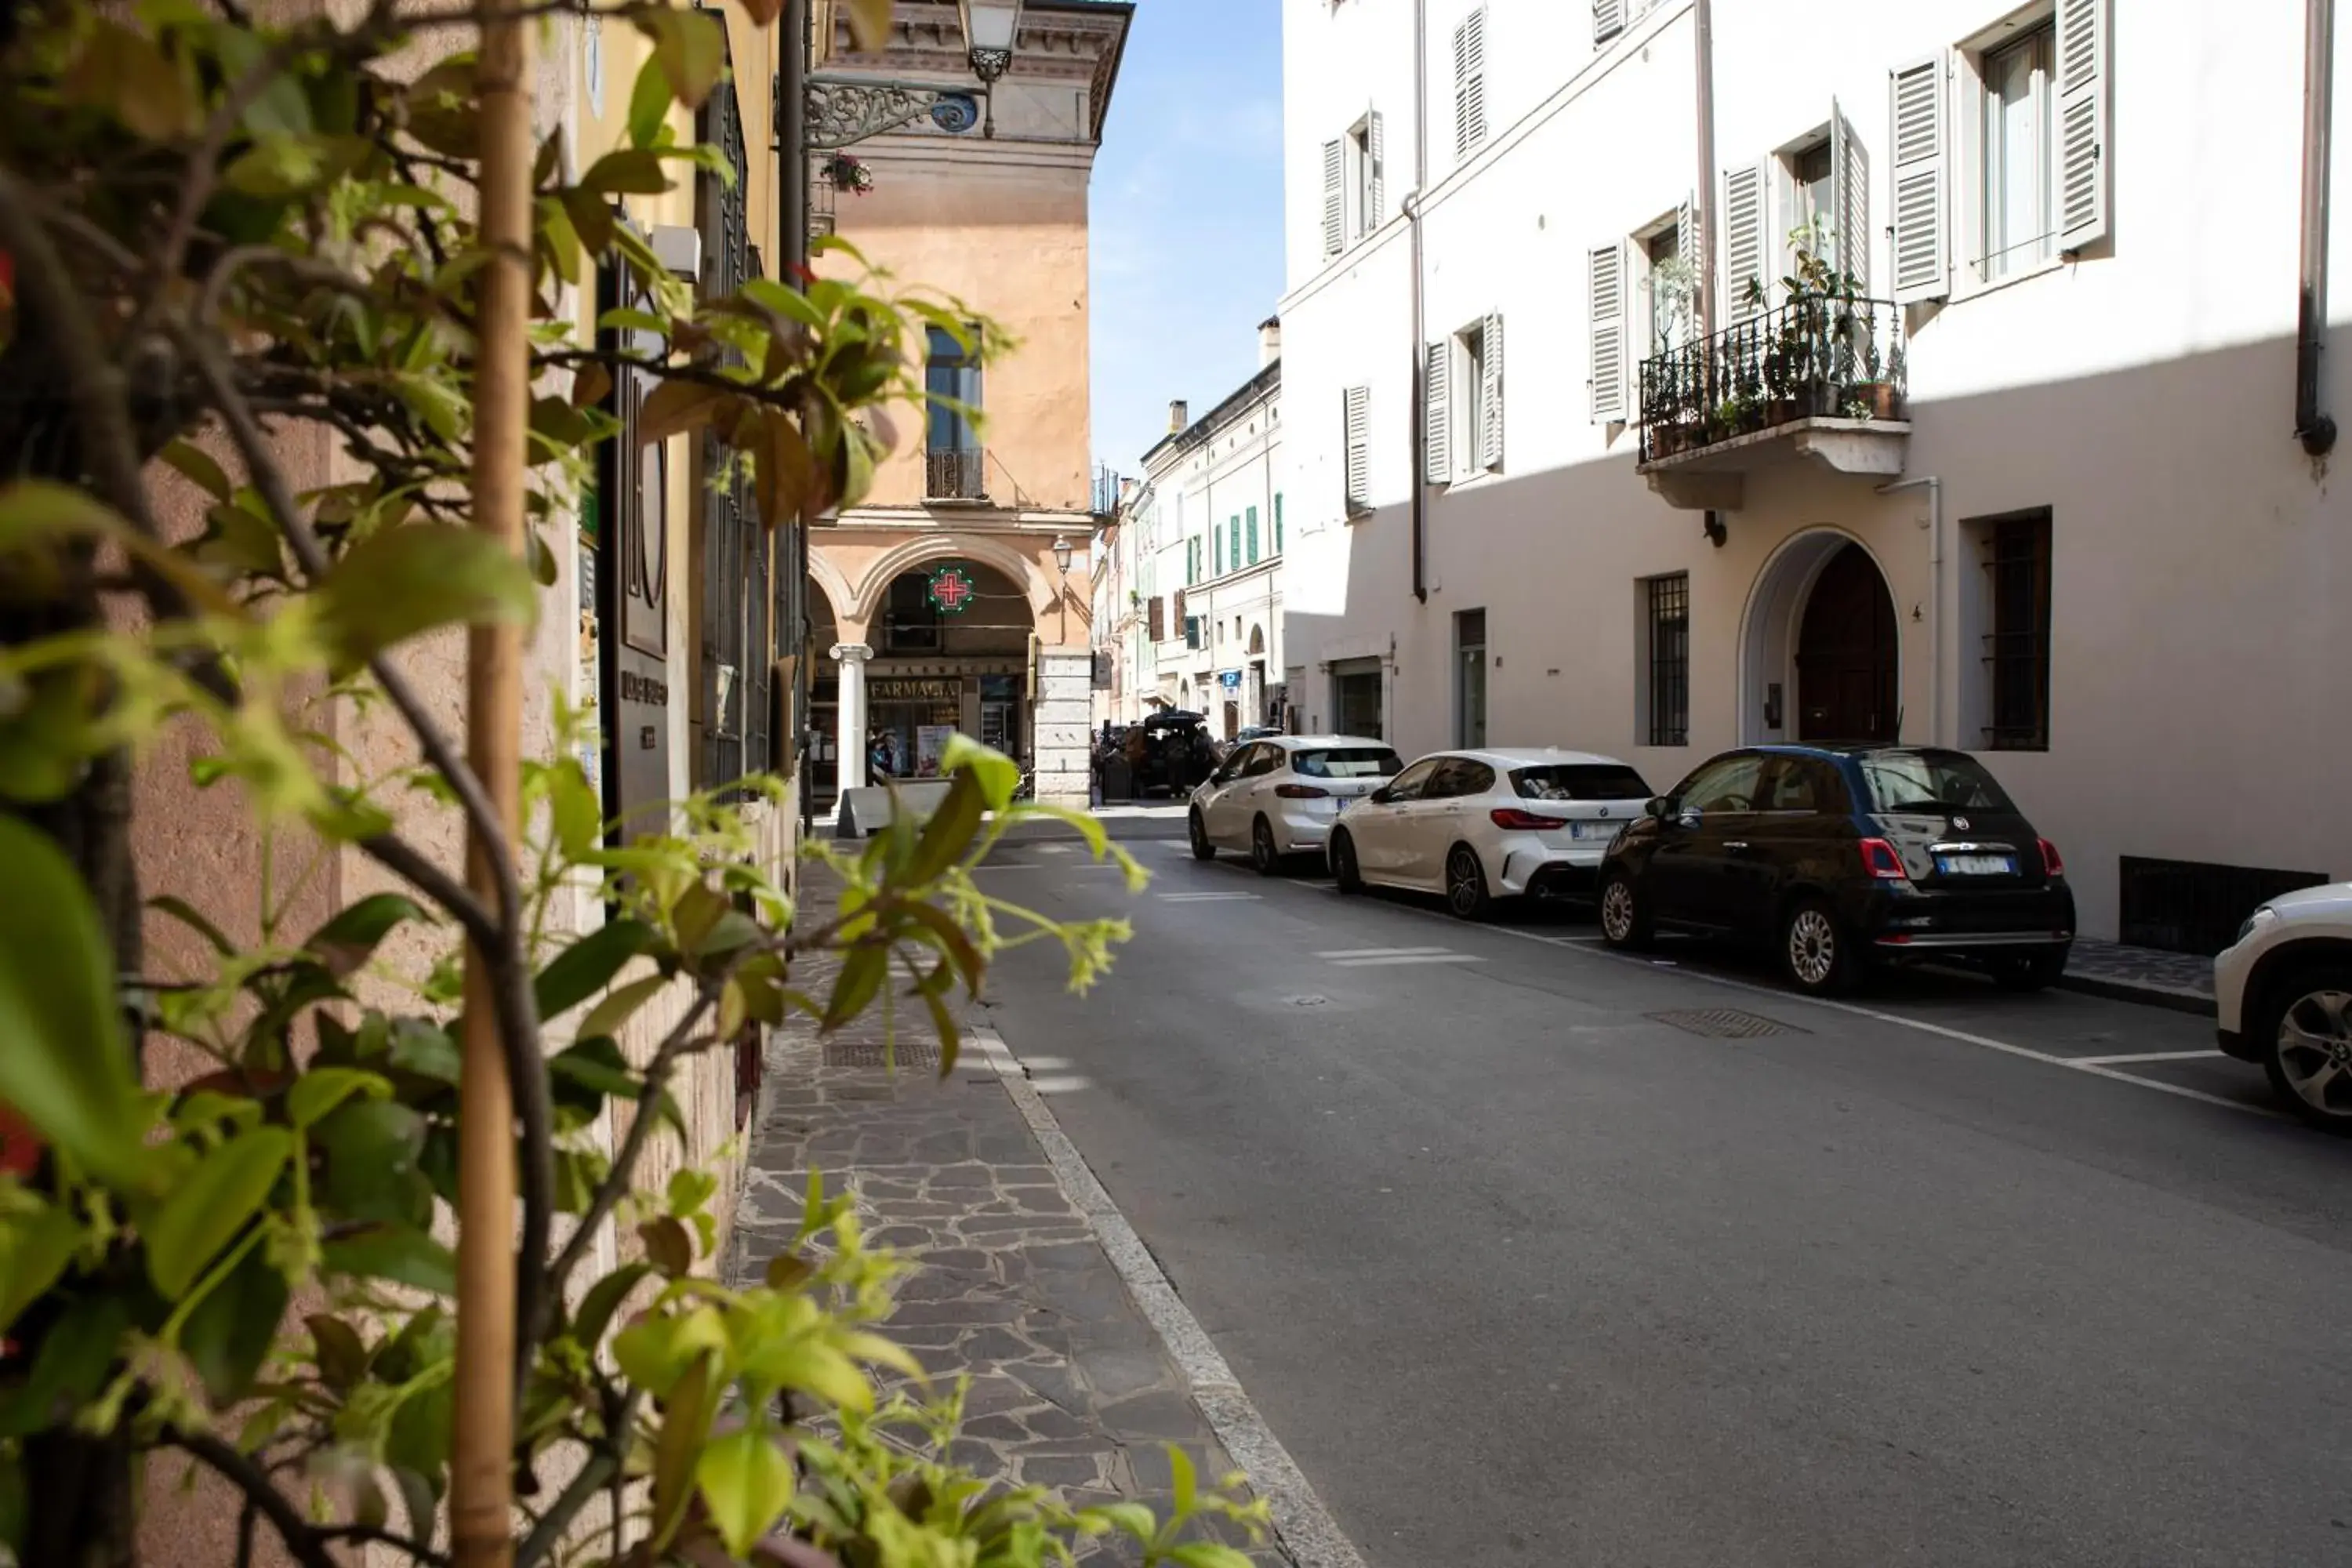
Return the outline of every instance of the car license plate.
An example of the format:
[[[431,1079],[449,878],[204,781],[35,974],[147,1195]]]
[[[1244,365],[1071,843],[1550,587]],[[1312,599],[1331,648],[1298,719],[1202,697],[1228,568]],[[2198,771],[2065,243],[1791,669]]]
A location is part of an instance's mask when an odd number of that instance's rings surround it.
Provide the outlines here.
[[[1955,855],[1937,855],[1936,859],[1938,871],[1944,875],[1970,876],[2014,875],[2016,870],[2015,857],[2000,854],[1958,854]]]
[[[1570,824],[1570,836],[1573,839],[1586,841],[1605,841],[1613,837],[1622,825],[1614,822],[1603,821],[1579,821]]]

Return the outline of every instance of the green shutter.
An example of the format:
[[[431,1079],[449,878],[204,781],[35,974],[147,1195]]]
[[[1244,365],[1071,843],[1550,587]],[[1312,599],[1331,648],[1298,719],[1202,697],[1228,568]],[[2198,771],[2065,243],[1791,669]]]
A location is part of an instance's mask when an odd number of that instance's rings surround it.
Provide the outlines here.
[[[1237,570],[1240,565],[1242,542],[1241,531],[1241,518],[1237,514],[1230,520],[1228,559],[1231,566]]]
[[[1225,569],[1224,550],[1224,536],[1221,531],[1215,536],[1215,541],[1213,547],[1213,552],[1215,574],[1222,575]]]
[[[1273,550],[1276,554],[1282,554],[1284,548],[1283,510],[1283,497],[1281,492],[1276,492],[1273,498],[1272,510],[1273,530]]]
[[[1246,509],[1246,538],[1248,564],[1254,565],[1257,563],[1260,555],[1259,520],[1258,509],[1253,506]]]

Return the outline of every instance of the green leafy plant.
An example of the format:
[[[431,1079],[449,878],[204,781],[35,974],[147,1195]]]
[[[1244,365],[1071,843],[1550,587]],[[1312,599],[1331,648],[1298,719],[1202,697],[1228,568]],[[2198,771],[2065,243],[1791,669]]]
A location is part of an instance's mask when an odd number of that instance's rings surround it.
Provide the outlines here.
[[[0,331],[0,447],[16,459],[0,507],[0,1094],[46,1143],[33,1169],[0,1175],[0,1550],[39,1567],[132,1564],[142,1467],[188,1464],[233,1489],[240,1565],[267,1532],[306,1568],[364,1545],[417,1565],[446,1563],[462,1299],[451,1238],[462,1142],[459,953],[473,952],[512,1093],[518,1161],[514,1563],[1032,1565],[1117,1533],[1148,1561],[1231,1568],[1242,1559],[1193,1528],[1211,1515],[1255,1530],[1263,1512],[1179,1469],[1170,1519],[1126,1505],[1075,1510],[945,1463],[956,1393],[878,1379],[915,1368],[879,1331],[901,1264],[864,1244],[847,1201],[813,1184],[799,1244],[749,1289],[710,1279],[718,1175],[690,1167],[653,1186],[646,1156],[681,1124],[675,1089],[715,1050],[796,1015],[830,1030],[885,1003],[925,1016],[952,1062],[960,1012],[1007,945],[1058,942],[1078,988],[1100,975],[1123,921],[1056,922],[985,894],[970,873],[1008,827],[1051,809],[1015,804],[1016,764],[966,740],[944,755],[945,803],[835,861],[845,890],[835,911],[797,908],[779,868],[760,864],[751,814],[784,786],[758,777],[677,802],[657,819],[611,823],[575,754],[589,736],[559,704],[552,751],[520,767],[522,829],[510,832],[410,669],[421,638],[532,618],[553,552],[517,560],[466,524],[488,245],[475,224],[483,110],[461,30],[477,15],[391,1],[267,26],[229,0],[149,0],[107,8],[39,0],[8,9],[0,46],[0,238],[15,287]],[[619,437],[615,380],[647,377],[637,437],[709,431],[751,471],[761,517],[786,528],[862,494],[893,436],[886,406],[922,398],[905,342],[929,325],[968,339],[970,311],[871,273],[695,299],[668,278],[613,204],[726,165],[671,122],[719,87],[727,51],[717,16],[647,3],[604,11],[649,40],[622,145],[572,175],[551,138],[533,178],[528,512],[539,528],[568,521],[600,447]],[[257,930],[193,900],[142,899],[131,850],[133,773],[167,727],[202,736],[185,788],[240,790],[262,853]],[[454,813],[487,847],[486,890],[459,879],[412,835],[420,812]],[[333,857],[372,861],[386,885],[311,924],[295,915]],[[207,956],[186,973],[152,973],[142,935],[150,917],[185,926]],[[645,298],[584,331],[574,302],[600,268],[635,276]],[[167,1091],[142,1077],[142,1043],[163,1037],[202,1055],[211,1070]],[[330,710],[405,737],[396,759],[368,761],[335,739]],[[284,455],[299,441],[339,448],[338,478],[299,489]],[[201,532],[167,532],[167,496],[200,497]],[[567,898],[611,911],[590,931],[559,930]],[[838,959],[824,994],[804,988],[804,960]],[[1087,818],[1092,853],[1142,873]],[[889,7],[856,0],[852,25],[871,33]]]

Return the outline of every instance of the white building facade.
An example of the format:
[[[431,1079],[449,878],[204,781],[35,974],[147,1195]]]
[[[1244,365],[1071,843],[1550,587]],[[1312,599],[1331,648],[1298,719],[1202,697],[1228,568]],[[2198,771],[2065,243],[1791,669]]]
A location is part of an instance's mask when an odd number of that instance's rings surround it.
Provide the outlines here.
[[[1252,379],[1195,421],[1181,404],[1171,405],[1171,434],[1144,456],[1150,531],[1138,537],[1139,593],[1150,670],[1139,681],[1143,711],[1172,708],[1206,714],[1213,732],[1229,739],[1244,727],[1284,725],[1286,714],[1282,584],[1287,521],[1282,479],[1282,367],[1279,326],[1271,320],[1261,327],[1261,367]]]
[[[1782,740],[1897,741],[1978,751],[2067,857],[2085,935],[2197,949],[2275,887],[2352,873],[2352,839],[2328,802],[2352,770],[2352,664],[2336,630],[2352,578],[2352,510],[2298,435],[2298,258],[2305,220],[2304,5],[2126,6],[2105,0],[1912,0],[1852,26],[1782,0],[1715,5],[1707,115],[1694,1],[1285,0],[1286,207],[1286,679],[1306,727],[1379,731],[1407,752],[1466,742],[1571,745],[1624,756],[1663,791],[1718,749]],[[2318,405],[2337,409],[2352,391],[2352,354],[2323,359]],[[2340,214],[2352,186],[2341,167],[2327,183]],[[2344,218],[2316,226],[2342,248]]]

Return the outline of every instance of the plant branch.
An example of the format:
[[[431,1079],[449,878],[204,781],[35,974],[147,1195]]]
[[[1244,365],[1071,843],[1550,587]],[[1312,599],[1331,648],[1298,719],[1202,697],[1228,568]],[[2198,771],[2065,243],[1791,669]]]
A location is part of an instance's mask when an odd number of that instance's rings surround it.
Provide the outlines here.
[[[562,1300],[568,1276],[593,1244],[595,1234],[630,1187],[635,1167],[655,1123],[658,1121],[657,1104],[677,1060],[688,1052],[702,1019],[718,999],[719,987],[705,980],[692,1005],[661,1042],[646,1068],[643,1088],[631,1125],[604,1177],[567,1242],[549,1269],[546,1293],[548,1300]]]
[[[301,1568],[342,1568],[318,1532],[307,1523],[295,1505],[285,1497],[251,1459],[230,1444],[209,1433],[173,1432],[166,1440],[205,1465],[238,1489],[249,1504],[267,1517],[283,1542],[288,1552]]]

